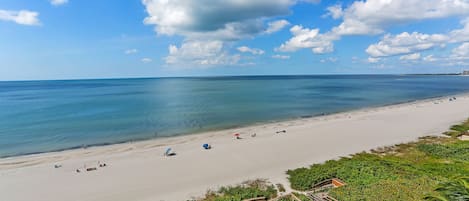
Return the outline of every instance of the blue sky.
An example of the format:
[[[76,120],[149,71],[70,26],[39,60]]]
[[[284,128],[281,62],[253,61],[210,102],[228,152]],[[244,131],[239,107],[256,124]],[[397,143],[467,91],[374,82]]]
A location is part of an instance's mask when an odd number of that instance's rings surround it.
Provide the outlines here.
[[[224,1],[206,0],[128,0],[124,1],[106,0],[0,0],[0,80],[63,79],[179,76],[247,75],[300,74],[429,73],[458,72],[469,67],[469,0],[393,0],[341,1],[297,0],[228,0]]]

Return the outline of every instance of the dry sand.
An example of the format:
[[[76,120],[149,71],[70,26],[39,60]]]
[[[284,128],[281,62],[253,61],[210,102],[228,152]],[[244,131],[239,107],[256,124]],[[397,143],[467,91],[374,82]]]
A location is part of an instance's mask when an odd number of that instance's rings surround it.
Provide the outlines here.
[[[124,201],[185,200],[203,195],[206,190],[224,185],[236,184],[249,179],[265,178],[274,183],[281,183],[288,186],[285,170],[301,167],[377,147],[416,140],[419,136],[438,135],[447,130],[450,125],[460,122],[469,117],[469,95],[458,95],[457,100],[453,101],[443,98],[355,111],[326,116],[273,123],[179,137],[74,150],[0,159],[0,201]],[[77,168],[96,166],[98,161],[105,162],[108,166],[89,172],[75,173]],[[177,154],[173,157],[164,157],[163,152],[170,145]],[[208,142],[213,146],[213,150],[203,150],[201,145]],[[243,139],[237,140],[233,139],[233,133],[240,132]],[[275,134],[280,130],[286,130],[286,133]],[[54,164],[61,164],[61,168],[54,168]],[[257,137],[251,137],[251,133],[257,133]]]

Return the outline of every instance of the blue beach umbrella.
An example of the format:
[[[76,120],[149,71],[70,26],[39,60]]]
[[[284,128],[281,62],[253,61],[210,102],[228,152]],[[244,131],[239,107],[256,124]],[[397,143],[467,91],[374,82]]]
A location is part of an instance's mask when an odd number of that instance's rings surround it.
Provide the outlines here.
[[[210,145],[208,144],[203,144],[203,148],[208,149],[210,148]]]

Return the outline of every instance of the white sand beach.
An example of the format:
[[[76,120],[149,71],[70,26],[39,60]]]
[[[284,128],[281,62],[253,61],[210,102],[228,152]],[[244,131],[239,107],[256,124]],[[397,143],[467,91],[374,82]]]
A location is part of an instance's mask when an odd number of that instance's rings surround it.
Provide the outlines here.
[[[456,96],[458,100],[450,101],[446,98],[434,99],[318,117],[293,120],[186,136],[98,147],[0,159],[0,201],[150,201],[161,200],[172,201],[187,200],[193,197],[200,197],[210,188],[214,189],[224,185],[233,185],[249,179],[265,178],[274,183],[281,183],[288,186],[285,170],[301,167],[382,146],[411,141],[425,135],[438,135],[447,130],[450,125],[458,123],[469,117],[469,95],[465,94]],[[106,163],[107,167],[99,167],[94,171],[76,173],[77,168],[97,166],[98,161]],[[168,146],[176,152],[176,156],[164,157],[163,153]],[[204,150],[201,145],[207,142],[214,147],[210,150]],[[237,140],[233,138],[233,133],[240,133],[242,139]],[[285,133],[275,133],[286,129]],[[255,132],[257,137],[250,137]],[[60,168],[53,167],[61,164]]]

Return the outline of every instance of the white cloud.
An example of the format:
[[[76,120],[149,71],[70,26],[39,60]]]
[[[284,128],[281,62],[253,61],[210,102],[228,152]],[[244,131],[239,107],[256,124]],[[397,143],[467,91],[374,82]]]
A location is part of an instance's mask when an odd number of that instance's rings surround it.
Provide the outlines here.
[[[430,49],[443,44],[448,41],[449,38],[445,35],[441,34],[425,34],[416,32],[410,33],[404,32],[397,35],[392,35],[388,34],[383,37],[382,40],[375,44],[370,45],[366,50],[369,55],[373,57],[382,57],[393,56],[397,55],[410,54],[421,51]]]
[[[334,63],[338,61],[338,58],[336,57],[329,57],[327,58],[319,60],[321,61],[319,62],[324,63],[329,62]]]
[[[153,61],[152,60],[151,58],[143,58],[142,57],[141,62],[145,63],[149,63]]]
[[[250,53],[254,55],[261,55],[265,53],[265,51],[262,51],[264,50],[254,48],[250,48],[246,46],[240,46],[242,47],[238,47],[237,50],[244,53]]]
[[[337,5],[331,6],[327,8],[328,14],[327,12],[326,16],[330,16],[334,19],[338,19],[342,17],[343,16],[343,12],[342,5],[338,4]]]
[[[239,55],[231,55],[226,52],[223,48],[223,42],[215,40],[207,41],[193,40],[195,41],[186,41],[179,47],[174,45],[170,45],[169,50],[169,55],[165,59],[167,64],[175,64],[188,66],[195,65],[207,65],[211,66],[216,65],[231,65],[235,64],[239,61],[240,57]]]
[[[300,2],[304,2],[316,4],[322,1],[320,0],[299,0]]]
[[[395,35],[385,35],[382,40],[375,44],[369,46],[366,51],[371,57],[384,57],[400,55],[405,55],[400,57],[401,60],[411,59],[410,55],[416,57],[418,53],[420,57],[420,52],[431,49],[436,47],[443,48],[452,43],[460,44],[459,46],[453,49],[451,55],[443,55],[436,58],[432,55],[429,55],[422,58],[422,61],[427,62],[440,62],[441,65],[457,65],[461,64],[462,60],[469,60],[469,41],[469,18],[462,21],[463,28],[452,30],[445,34],[424,34],[415,32],[411,34],[405,32]]]
[[[266,29],[264,24],[264,20],[274,17],[286,15],[290,13],[290,6],[294,5],[297,1],[291,0],[275,0],[277,1],[265,0],[248,1],[242,0],[229,0],[223,1],[201,0],[197,1],[189,0],[142,0],[143,3],[149,16],[145,18],[144,23],[156,25],[155,29],[159,34],[174,35],[181,35],[194,38],[201,35],[205,36],[207,34],[224,40],[234,39],[238,39],[238,35],[247,36],[252,36],[264,32]],[[270,26],[277,26],[284,25],[286,21],[281,20]]]
[[[67,1],[69,0],[50,0],[50,3],[55,6],[63,5],[69,2]]]
[[[451,39],[450,38],[450,42],[462,42],[469,41],[469,18],[466,18],[460,23],[464,26],[462,27],[464,28],[460,29],[453,30],[448,34]]]
[[[287,20],[276,20],[278,21],[270,22],[268,23],[268,27],[265,31],[265,33],[269,34],[274,33],[278,31],[282,30],[282,29],[290,24]]]
[[[423,61],[430,62],[432,62],[437,61],[436,57],[435,59],[433,55],[429,55],[424,57],[423,56]]]
[[[382,59],[380,58],[368,57],[367,61],[370,63],[377,63]]]
[[[414,53],[412,54],[404,55],[399,58],[401,60],[416,60],[420,59],[421,56],[420,53]]]
[[[290,59],[290,56],[288,55],[282,55],[276,54],[278,55],[273,55],[272,58],[277,59],[284,59],[282,60]]]
[[[135,54],[139,51],[136,49],[128,49],[127,51],[126,49],[124,53],[127,54]]]
[[[192,62],[202,65],[220,63],[231,63],[237,60],[238,55],[230,55],[225,51],[221,51],[216,54],[212,52],[209,55],[213,58],[207,58],[208,54],[193,52],[195,53],[188,53],[196,48],[189,48],[192,44],[206,42],[208,38],[213,41],[218,41],[217,43],[221,45],[220,50],[228,43],[248,38],[252,38],[258,35],[273,33],[280,30],[289,24],[286,20],[281,20],[265,23],[274,18],[291,14],[290,7],[300,2],[311,3],[317,3],[317,0],[257,0],[253,1],[239,0],[227,0],[223,1],[203,0],[196,1],[192,0],[141,0],[146,9],[148,16],[144,19],[144,23],[148,25],[155,25],[155,30],[158,34],[183,36],[185,41],[178,50],[178,57],[170,53],[166,60],[173,64],[179,64],[174,59],[181,59],[186,63],[191,58],[196,59]],[[204,59],[199,58],[197,55],[204,55]],[[230,62],[219,62],[225,60]],[[188,58],[182,58],[186,56],[190,57]]]
[[[343,19],[339,25],[324,33],[319,33],[317,29],[311,29],[309,33],[298,35],[293,34],[293,37],[282,45],[278,50],[283,51],[295,51],[302,48],[310,48],[314,42],[316,47],[315,53],[325,53],[333,51],[333,42],[346,35],[374,35],[383,33],[387,27],[415,22],[430,19],[444,18],[454,16],[467,16],[469,13],[469,1],[459,0],[427,0],[423,1],[419,0],[366,0],[362,1],[356,1],[344,9],[341,5],[332,6],[327,8],[328,12],[325,16],[330,16],[335,19]],[[369,47],[367,51],[372,57],[383,56],[388,56],[402,54],[410,54],[417,51],[432,48],[425,45],[431,46],[432,41],[421,44],[416,44],[412,47],[408,47],[392,44],[374,45]],[[469,28],[455,31],[450,35],[460,41],[469,39]],[[444,46],[444,43],[439,44]]]
[[[40,25],[40,22],[38,18],[39,14],[40,13],[36,12],[25,10],[16,11],[6,10],[0,10],[0,20],[9,21],[15,22],[15,23],[23,25]]]
[[[356,1],[343,11],[343,22],[338,26],[332,29],[334,33],[341,35],[366,35],[382,33],[384,32],[384,28],[395,25],[408,23],[428,19],[444,18],[445,17],[463,15],[467,15],[469,11],[469,2],[461,0],[427,0],[423,1],[419,0],[369,0],[365,1]]]
[[[434,65],[447,66],[469,66],[469,42],[465,42],[452,49],[451,54],[449,55],[442,55],[438,57],[434,57],[433,55],[429,55],[422,58],[423,61],[428,63],[429,62],[433,63]]]
[[[457,47],[452,50],[452,56],[455,57],[469,57],[469,43],[465,42],[467,43],[462,43],[461,45]]]
[[[332,52],[334,50],[333,47],[332,41],[336,39],[334,36],[326,34],[320,34],[318,29],[308,29],[298,25],[296,25],[289,30],[293,36],[291,39],[287,41],[278,48],[275,49],[278,51],[287,52],[291,52],[296,51],[300,49],[307,48],[312,48],[313,53],[320,54]]]

